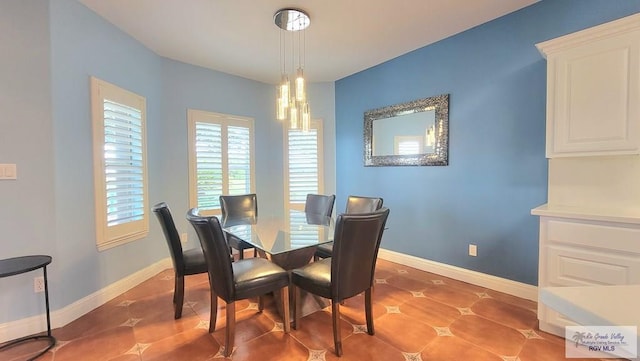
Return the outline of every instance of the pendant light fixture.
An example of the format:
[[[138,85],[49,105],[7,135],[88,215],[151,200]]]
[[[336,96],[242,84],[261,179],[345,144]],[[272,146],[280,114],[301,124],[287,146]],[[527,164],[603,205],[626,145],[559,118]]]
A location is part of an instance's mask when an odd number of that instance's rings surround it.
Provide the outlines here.
[[[304,75],[305,46],[306,42],[304,31],[310,24],[310,19],[307,13],[299,9],[285,8],[277,11],[274,15],[274,22],[280,29],[280,67],[281,77],[277,92],[276,115],[278,120],[287,121],[290,129],[301,129],[305,132],[309,130],[311,117],[309,104],[306,92],[306,82]],[[290,34],[291,62],[288,69],[287,59],[288,55],[287,46],[287,38]],[[292,83],[289,77],[290,73],[294,78]],[[297,68],[294,73],[295,61],[297,60]]]

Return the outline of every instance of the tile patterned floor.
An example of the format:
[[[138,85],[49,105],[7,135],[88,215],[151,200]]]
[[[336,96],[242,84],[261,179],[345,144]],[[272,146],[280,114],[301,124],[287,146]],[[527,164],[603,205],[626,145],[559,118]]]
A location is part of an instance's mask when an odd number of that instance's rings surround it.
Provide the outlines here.
[[[258,314],[256,300],[242,301],[237,304],[236,344],[231,360],[288,361],[370,360],[427,361],[493,360],[500,361],[543,361],[564,360],[564,340],[537,329],[536,303],[491,290],[379,259],[377,267],[374,300],[375,336],[366,334],[363,295],[349,299],[341,308],[344,357],[338,358],[333,352],[333,344],[330,307],[301,318],[299,328],[285,335],[273,300],[267,299],[264,312]],[[92,360],[120,361],[185,360],[194,361],[224,359],[220,352],[224,337],[224,310],[218,310],[217,330],[212,335],[208,333],[209,307],[208,281],[206,274],[186,277],[185,306],[181,320],[173,320],[172,302],[173,270],[166,270],[82,317],[53,332],[59,343],[39,359],[43,361]],[[25,360],[37,345],[33,342],[0,353],[0,360]]]

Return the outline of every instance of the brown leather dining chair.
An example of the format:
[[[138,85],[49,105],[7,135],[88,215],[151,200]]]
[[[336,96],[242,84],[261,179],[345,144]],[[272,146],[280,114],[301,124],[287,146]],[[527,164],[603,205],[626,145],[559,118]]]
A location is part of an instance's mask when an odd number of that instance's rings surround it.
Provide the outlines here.
[[[254,218],[258,216],[257,198],[257,194],[247,194],[243,195],[222,195],[218,198],[221,206],[222,219],[235,218]],[[239,255],[239,259],[244,259],[244,249],[254,249],[254,257],[257,257],[257,250],[252,245],[233,235],[227,234],[227,241],[230,248],[238,250]]]
[[[294,269],[291,274],[294,298],[293,304],[294,314],[293,328],[301,327],[299,321],[300,308],[297,304],[299,293],[298,288],[331,300],[335,354],[342,356],[342,344],[339,324],[340,320],[340,305],[341,301],[365,292],[365,311],[368,335],[374,335],[372,308],[372,290],[376,260],[385,224],[389,214],[389,208],[383,208],[372,213],[358,214],[342,214],[338,216],[335,227],[333,257],[310,263],[300,268]]]
[[[373,212],[379,209],[383,206],[383,198],[358,196],[350,195],[347,200],[345,214],[356,214]],[[318,246],[314,255],[314,260],[331,257],[332,256],[333,242],[324,244]]]
[[[217,314],[218,296],[226,303],[226,322],[224,356],[229,357],[233,351],[235,328],[235,301],[255,297],[259,297],[268,293],[280,290],[283,304],[283,321],[285,334],[290,332],[289,310],[289,277],[288,272],[265,258],[251,258],[232,262],[228,252],[228,247],[224,233],[217,217],[203,217],[198,215],[198,210],[194,208],[187,212],[186,218],[193,226],[197,234],[207,261],[211,296],[211,303],[209,333],[215,332]]]
[[[173,298],[174,314],[175,319],[181,318],[184,299],[184,276],[198,274],[207,272],[207,266],[205,258],[201,248],[199,247],[187,250],[183,250],[178,231],[177,230],[168,205],[164,202],[160,202],[152,207],[152,211],[156,214],[162,228],[170,253],[173,264],[174,272],[174,294]]]

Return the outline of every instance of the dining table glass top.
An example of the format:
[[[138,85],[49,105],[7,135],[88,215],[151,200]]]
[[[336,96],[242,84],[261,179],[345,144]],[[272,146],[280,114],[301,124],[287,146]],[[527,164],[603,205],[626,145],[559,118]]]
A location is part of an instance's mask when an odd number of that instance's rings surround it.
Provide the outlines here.
[[[315,246],[333,241],[335,223],[333,218],[315,214],[308,214],[304,212],[295,210],[290,210],[281,214],[260,215],[256,217],[222,218],[221,223],[224,231],[235,236],[269,254],[275,255]]]

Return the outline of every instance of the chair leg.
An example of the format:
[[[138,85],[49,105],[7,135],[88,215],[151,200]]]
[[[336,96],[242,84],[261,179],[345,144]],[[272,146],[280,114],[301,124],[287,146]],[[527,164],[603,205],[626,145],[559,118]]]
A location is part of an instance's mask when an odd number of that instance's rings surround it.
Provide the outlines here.
[[[333,326],[334,342],[335,352],[338,357],[342,356],[341,330],[340,329],[340,316],[339,305],[340,303],[333,300],[332,303],[332,316]]]
[[[225,343],[225,349],[224,356],[229,357],[233,350],[235,331],[235,302],[231,302],[226,305],[226,318]]]
[[[184,276],[178,276],[176,273],[175,277],[174,292],[173,304],[174,302],[174,318],[177,319],[181,318],[184,298]]]
[[[254,248],[254,258],[256,258],[258,253],[257,250],[257,248]]]
[[[258,301],[258,308],[259,312],[262,312],[264,309],[264,296],[259,296]]]
[[[375,331],[374,332],[374,327],[372,309],[372,288],[368,288],[365,292],[365,310],[367,326],[367,330],[369,335],[374,335]]]
[[[209,333],[211,333],[215,331],[216,324],[217,320],[217,305],[218,307],[217,300],[217,294],[213,291],[213,287],[211,287],[210,314],[210,320]]]
[[[244,248],[240,247],[238,251],[239,251],[239,260],[243,260],[244,258]]]
[[[298,300],[300,297],[300,288],[295,286],[296,285],[291,285],[292,289],[291,288],[292,297],[293,319],[292,325],[293,329],[297,329],[299,324],[300,314],[300,307],[298,307]]]
[[[289,334],[290,330],[290,319],[289,296],[289,288],[290,287],[286,286],[282,288],[281,295],[282,300],[283,304],[283,320],[284,332]]]

